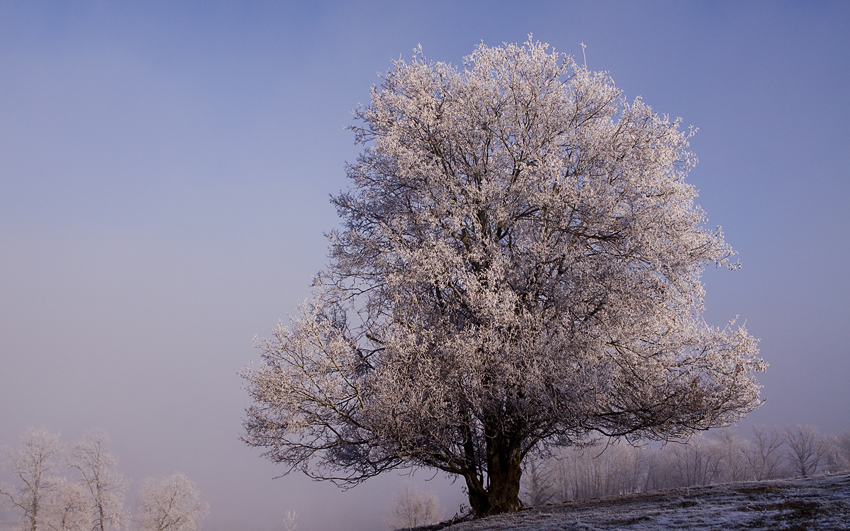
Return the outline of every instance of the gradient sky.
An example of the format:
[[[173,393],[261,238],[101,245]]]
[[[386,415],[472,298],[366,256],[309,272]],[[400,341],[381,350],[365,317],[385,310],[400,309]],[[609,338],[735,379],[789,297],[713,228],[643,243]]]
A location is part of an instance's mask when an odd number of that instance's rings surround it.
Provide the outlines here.
[[[524,42],[529,35],[579,58],[583,41],[589,68],[608,71],[629,99],[640,96],[656,110],[700,128],[690,145],[700,161],[690,176],[712,226],[720,224],[744,267],[739,271],[706,270],[706,321],[719,327],[738,314],[756,338],[771,369],[760,378],[766,403],[740,425],[813,423],[829,434],[850,430],[850,362],[846,320],[850,309],[850,169],[850,3],[846,2],[314,2],[104,2],[0,2],[0,444],[16,445],[24,426],[45,426],[71,443],[96,426],[110,432],[122,472],[132,481],[128,502],[143,479],[182,471],[195,481],[211,508],[204,530],[278,530],[286,509],[297,510],[301,530],[376,529],[401,478],[392,473],[345,492],[295,475],[273,480],[282,471],[239,442],[242,415],[249,402],[237,372],[258,356],[251,338],[266,335],[309,294],[310,277],[326,264],[326,233],[338,223],[327,197],[347,188],[343,164],[356,158],[350,113],[395,58],[409,59],[419,43],[429,59],[457,64],[479,43]],[[448,516],[463,500],[459,486],[421,470],[412,481],[439,492]]]

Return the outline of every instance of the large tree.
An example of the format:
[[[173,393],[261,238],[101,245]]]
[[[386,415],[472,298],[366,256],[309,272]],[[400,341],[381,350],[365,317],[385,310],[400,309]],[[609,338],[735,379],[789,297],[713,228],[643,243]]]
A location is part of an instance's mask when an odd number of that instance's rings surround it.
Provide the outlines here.
[[[254,404],[246,413],[244,441],[266,449],[266,457],[317,478],[352,484],[396,467],[430,467],[463,477],[472,509],[479,515],[518,510],[522,459],[532,450],[584,442],[596,434],[636,439],[667,439],[730,423],[759,405],[759,390],[752,373],[763,369],[755,341],[742,327],[711,328],[702,319],[702,268],[709,264],[736,267],[719,230],[708,230],[693,187],[684,180],[695,159],[687,150],[689,134],[639,100],[628,102],[605,73],[596,73],[530,39],[525,45],[479,46],[460,68],[427,61],[419,51],[411,62],[397,61],[372,92],[371,104],[356,110],[355,139],[366,147],[356,162],[347,167],[352,189],[332,198],[344,227],[330,234],[330,265],[316,277],[313,297],[289,327],[279,326],[272,338],[259,343],[264,364],[244,372]]]

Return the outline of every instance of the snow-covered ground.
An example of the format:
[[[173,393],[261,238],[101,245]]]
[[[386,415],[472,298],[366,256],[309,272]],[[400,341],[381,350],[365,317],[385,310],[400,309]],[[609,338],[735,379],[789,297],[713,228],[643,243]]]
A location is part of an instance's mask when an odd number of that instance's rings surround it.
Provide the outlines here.
[[[844,474],[804,479],[792,479],[729,484],[654,492],[640,495],[575,502],[531,508],[520,512],[456,524],[446,528],[451,531],[484,531],[507,530],[535,531],[588,530],[625,530],[658,531],[672,529],[728,530],[733,529],[764,530],[792,530],[815,529],[835,530],[850,529],[850,474]]]

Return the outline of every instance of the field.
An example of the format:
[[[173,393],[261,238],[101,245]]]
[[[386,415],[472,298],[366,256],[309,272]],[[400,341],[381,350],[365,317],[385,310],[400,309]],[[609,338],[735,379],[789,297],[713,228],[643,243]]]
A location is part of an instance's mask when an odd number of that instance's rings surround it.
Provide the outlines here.
[[[817,477],[728,484],[654,492],[644,494],[543,506],[526,509],[518,513],[459,523],[446,527],[452,531],[481,531],[514,530],[521,531],[614,530],[657,531],[673,529],[728,530],[732,529],[765,530],[850,529],[850,474]],[[433,526],[425,529],[437,530],[442,526]]]

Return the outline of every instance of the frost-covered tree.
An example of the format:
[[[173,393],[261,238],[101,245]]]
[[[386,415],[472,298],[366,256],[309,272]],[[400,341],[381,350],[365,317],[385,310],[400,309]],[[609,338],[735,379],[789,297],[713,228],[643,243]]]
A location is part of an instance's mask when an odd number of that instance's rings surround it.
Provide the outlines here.
[[[417,527],[434,524],[440,521],[442,514],[437,495],[433,492],[425,492],[406,481],[394,495],[392,504],[388,510],[385,519],[387,525],[390,530],[409,530]]]
[[[63,477],[56,482],[55,486],[45,504],[42,522],[46,523],[46,529],[53,531],[91,531],[96,528],[92,525],[92,514],[88,491],[80,484],[68,481]]]
[[[244,371],[254,404],[247,412],[244,440],[272,460],[314,477],[352,484],[397,467],[432,467],[463,478],[473,512],[479,515],[518,510],[522,459],[535,447],[568,446],[598,434],[635,440],[686,437],[695,431],[729,424],[759,405],[757,342],[741,327],[711,328],[703,321],[701,271],[708,264],[736,267],[720,231],[706,229],[704,212],[694,203],[696,190],[684,180],[695,159],[687,150],[689,134],[639,100],[628,102],[605,73],[596,73],[530,39],[525,45],[479,46],[461,68],[427,61],[419,51],[411,62],[397,61],[372,92],[371,103],[356,110],[355,138],[366,148],[347,170],[352,189],[332,198],[344,227],[330,234],[330,265],[316,277],[313,297],[289,327],[279,326],[272,338],[259,343],[264,365]]]
[[[673,459],[673,473],[678,485],[687,487],[712,484],[718,481],[722,465],[722,457],[720,445],[716,441],[712,441],[702,437],[693,437],[684,444],[674,444],[670,449]]]
[[[782,475],[782,454],[781,450],[784,443],[784,438],[781,432],[775,428],[769,429],[763,426],[752,426],[753,435],[748,456],[749,467],[755,480],[773,479]]]
[[[123,496],[126,482],[117,470],[117,458],[109,451],[109,435],[104,429],[88,430],[83,440],[73,445],[68,458],[68,467],[79,472],[82,485],[88,494],[94,531],[105,531],[120,527],[120,522],[123,516]]]
[[[208,504],[199,502],[199,493],[190,480],[183,473],[176,473],[158,481],[148,479],[143,483],[139,496],[139,509],[138,522],[140,531],[195,531],[199,528],[198,521],[208,513],[209,508]]]
[[[850,470],[850,432],[845,432],[837,436],[831,437],[830,466],[830,471],[839,471]]]
[[[555,472],[555,501],[575,500],[627,494],[645,490],[647,469],[650,464],[643,454],[643,449],[624,444],[617,444],[614,440],[597,441],[585,447],[574,446],[569,448],[560,449],[550,462]]]
[[[0,493],[3,497],[3,501],[21,512],[20,529],[31,531],[41,531],[46,529],[44,522],[48,498],[59,482],[57,475],[57,459],[63,450],[58,435],[51,433],[44,428],[27,427],[22,435],[19,449],[5,448],[3,449],[14,473],[21,482],[17,487],[0,483]]]
[[[754,451],[750,442],[742,438],[728,428],[718,433],[715,448],[719,454],[720,469],[716,479],[719,482],[739,482],[751,479],[754,473],[750,465]]]
[[[283,527],[284,531],[294,531],[298,528],[297,519],[298,515],[296,511],[291,510],[287,510],[283,520]]]
[[[786,442],[788,446],[787,457],[797,475],[807,477],[816,473],[827,453],[827,447],[819,432],[817,427],[810,425],[798,425],[786,428]]]

